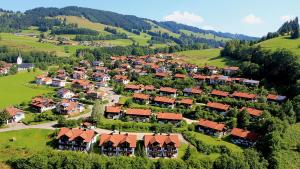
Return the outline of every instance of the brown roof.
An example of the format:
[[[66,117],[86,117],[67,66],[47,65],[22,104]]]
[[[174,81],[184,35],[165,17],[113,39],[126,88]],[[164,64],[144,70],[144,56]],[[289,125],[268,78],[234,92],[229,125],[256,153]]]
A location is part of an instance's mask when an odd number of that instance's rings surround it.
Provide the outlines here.
[[[167,144],[171,144],[173,143],[177,149],[180,145],[179,139],[178,135],[145,135],[144,138],[144,143],[145,147],[147,147],[152,144],[157,143],[159,143],[159,146],[162,147]]]
[[[167,87],[161,87],[159,90],[162,92],[172,93],[176,93],[177,91],[178,90],[173,88]]]
[[[160,112],[158,113],[157,114],[157,119],[172,120],[181,120],[183,119],[182,114],[176,113],[164,113]]]
[[[152,85],[148,85],[144,86],[145,91],[146,90],[150,90],[149,91],[155,90],[155,87]]]
[[[80,137],[85,141],[83,142],[89,142],[95,137],[97,133],[95,131],[91,130],[87,130],[76,128],[61,128],[57,137],[57,139],[59,139],[63,136],[65,136],[69,138],[69,141],[72,141],[77,138]]]
[[[175,103],[175,99],[167,97],[164,97],[156,96],[154,100],[155,101],[157,102],[168,103],[174,104]]]
[[[125,113],[126,115],[130,115],[145,116],[150,116],[151,114],[151,110],[149,109],[127,109]]]
[[[186,75],[184,74],[175,74],[175,78],[186,78]]]
[[[230,67],[224,67],[224,70],[228,70],[235,71],[239,70],[239,67],[232,66]]]
[[[167,77],[168,75],[168,74],[163,72],[159,72],[155,74],[155,76],[160,77]]]
[[[208,102],[207,105],[207,107],[213,108],[221,110],[223,110],[227,111],[228,110],[230,106],[225,104],[212,102]]]
[[[115,78],[113,79],[118,80],[128,80],[128,76],[118,75],[117,75],[113,77]]]
[[[133,96],[133,98],[145,100],[149,100],[150,98],[150,96],[145,94],[137,93],[136,92]]]
[[[213,95],[225,97],[226,97],[230,94],[227,92],[218,90],[214,90],[210,93]]]
[[[142,87],[140,85],[128,84],[125,86],[125,89],[138,90]]]
[[[245,108],[245,107],[240,110],[241,111],[245,109],[246,109],[246,110],[250,115],[257,116],[261,116],[263,112],[264,111],[252,108]]]
[[[235,91],[232,95],[234,97],[244,98],[249,99],[255,99],[256,98],[256,94],[252,94],[248,93]]]
[[[207,120],[203,119],[200,119],[198,125],[209,128],[219,131],[222,131],[224,129],[225,125],[223,124],[212,121]]]
[[[105,111],[108,113],[116,113],[117,114],[121,112],[121,108],[120,107],[110,106],[106,106],[105,110],[106,109]]]
[[[91,82],[88,80],[73,80],[72,83],[75,84],[76,83],[81,85],[82,86],[86,86],[91,85]]]
[[[129,145],[129,147],[134,148],[136,147],[137,137],[136,135],[120,134],[102,134],[100,137],[99,147],[108,142],[112,142],[113,143],[112,146],[115,147],[119,147],[124,143],[128,143]]]
[[[51,99],[41,97],[37,97],[33,99],[32,100],[31,105],[34,106],[39,107],[43,107],[50,106],[54,105],[54,101]]]
[[[257,140],[258,136],[258,134],[257,133],[242,129],[238,128],[233,128],[231,132],[231,135],[236,137],[245,138],[251,140]]]
[[[185,98],[181,100],[180,99],[180,104],[192,105],[193,104],[193,100],[191,99]]]
[[[62,100],[59,104],[59,105],[64,107],[64,110],[68,110],[69,111],[75,110],[78,104],[78,102],[73,102],[66,99]]]
[[[192,77],[195,79],[200,80],[204,80],[209,78],[209,76],[199,75],[197,74]]]
[[[5,109],[5,113],[6,112],[12,116],[15,116],[16,114],[22,112],[20,113],[24,113],[25,112],[21,110],[14,107],[9,107]]]

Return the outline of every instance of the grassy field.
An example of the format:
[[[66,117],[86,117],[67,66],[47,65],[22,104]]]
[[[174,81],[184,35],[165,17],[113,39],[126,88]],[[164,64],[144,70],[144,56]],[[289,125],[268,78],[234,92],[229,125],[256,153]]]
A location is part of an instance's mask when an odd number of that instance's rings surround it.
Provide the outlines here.
[[[0,162],[8,160],[12,158],[26,156],[38,151],[47,149],[48,148],[52,148],[49,145],[52,140],[50,136],[52,133],[53,135],[53,130],[37,129],[26,129],[24,130],[12,131],[0,133]],[[11,141],[14,137],[15,141]]]
[[[35,79],[36,76],[42,73],[41,71],[27,73],[29,72],[25,71],[23,72],[19,72],[18,74],[4,77],[0,77],[0,109],[6,107],[10,105],[19,104],[25,101],[30,101],[32,97],[53,91],[53,89],[45,87],[36,87],[35,85],[31,85],[28,83]]]
[[[282,145],[283,144],[285,148],[275,152],[275,157],[279,162],[279,168],[282,169],[288,168],[289,169],[299,169],[300,167],[300,154],[297,150],[296,152],[296,147],[297,143],[299,146],[300,142],[300,123],[297,123],[297,124],[290,126],[287,130],[287,131],[283,137]]]
[[[228,41],[232,39],[226,38],[215,36],[212,34],[208,34],[196,33],[186,30],[181,30],[179,31],[187,35],[193,35],[200,38],[211,39],[218,41]]]
[[[275,50],[281,48],[285,48],[291,51],[295,54],[299,56],[299,61],[300,59],[300,38],[296,39],[290,39],[289,36],[283,36],[279,37],[264,41],[258,44],[261,45],[263,48],[268,49]]]
[[[180,57],[178,58],[181,59],[189,63],[198,65],[199,66],[204,66],[205,64],[210,65],[219,66],[217,67],[222,67],[230,65],[234,65],[234,61],[231,60],[227,58],[223,57],[220,56],[220,50],[222,49],[208,49],[204,50],[194,50],[186,51],[175,53],[176,54]]]

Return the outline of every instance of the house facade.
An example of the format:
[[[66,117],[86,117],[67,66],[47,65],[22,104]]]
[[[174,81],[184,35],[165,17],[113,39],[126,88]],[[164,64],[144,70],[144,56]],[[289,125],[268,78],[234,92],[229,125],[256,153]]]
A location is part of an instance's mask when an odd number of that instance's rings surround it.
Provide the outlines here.
[[[56,106],[55,102],[51,99],[41,97],[37,97],[33,99],[32,100],[31,105],[30,103],[31,108],[40,113],[51,110],[56,108]]]
[[[25,114],[24,111],[14,107],[9,107],[4,110],[4,111],[10,115],[10,117],[7,121],[7,125],[9,123],[17,123],[21,121],[25,118]]]
[[[84,109],[84,105],[78,102],[75,102],[65,99],[63,100],[56,105],[56,111],[61,114],[64,115],[72,115],[77,114],[83,112],[85,108]]]
[[[225,133],[225,126],[224,124],[211,121],[210,120],[200,119],[198,123],[196,128],[197,130],[198,131],[203,133],[209,135],[217,137],[222,137]]]
[[[130,121],[143,122],[149,122],[151,114],[151,110],[149,109],[127,109],[126,111],[125,109],[124,115],[126,118],[127,116]]]
[[[119,119],[121,116],[121,108],[116,106],[106,106],[105,109],[104,115],[106,118],[113,119]]]
[[[255,145],[259,135],[257,133],[250,131],[238,128],[233,128],[231,132],[231,141],[235,144],[241,145],[246,147],[250,147]]]

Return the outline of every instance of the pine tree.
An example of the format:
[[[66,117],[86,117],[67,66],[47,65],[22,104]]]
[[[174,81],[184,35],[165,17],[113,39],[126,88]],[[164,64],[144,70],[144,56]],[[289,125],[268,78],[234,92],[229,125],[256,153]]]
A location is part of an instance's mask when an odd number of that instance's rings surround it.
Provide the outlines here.
[[[291,29],[293,29],[291,34],[291,38],[294,39],[300,38],[299,37],[299,27],[298,18],[297,16],[293,22],[293,28]]]
[[[250,122],[250,116],[248,112],[246,112],[248,111],[244,109],[244,110],[240,112],[237,116],[237,121],[239,129],[240,128],[245,128],[249,126]]]
[[[185,161],[188,160],[190,158],[191,154],[190,144],[189,146],[188,144],[188,146],[183,157],[181,158]]]

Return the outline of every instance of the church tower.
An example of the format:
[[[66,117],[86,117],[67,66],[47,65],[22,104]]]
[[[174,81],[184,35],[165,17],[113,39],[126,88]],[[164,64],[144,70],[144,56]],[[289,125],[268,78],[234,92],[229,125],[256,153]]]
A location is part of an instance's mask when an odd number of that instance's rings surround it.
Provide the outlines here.
[[[22,63],[22,59],[20,51],[17,59],[17,65],[21,65]]]

